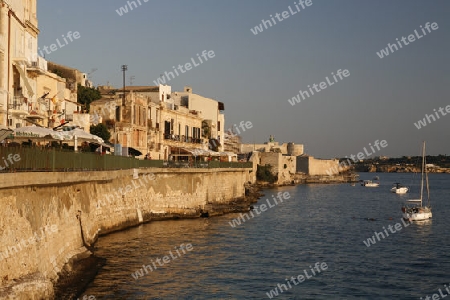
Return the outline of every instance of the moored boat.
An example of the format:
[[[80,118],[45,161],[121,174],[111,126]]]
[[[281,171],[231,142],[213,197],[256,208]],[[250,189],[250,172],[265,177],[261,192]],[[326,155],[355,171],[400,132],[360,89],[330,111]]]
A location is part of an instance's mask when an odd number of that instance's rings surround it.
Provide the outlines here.
[[[378,182],[374,182],[371,180],[364,180],[361,184],[362,186],[369,187],[379,187],[380,183]]]
[[[401,194],[407,193],[409,189],[408,187],[403,186],[399,183],[394,183],[394,186],[392,187],[390,191],[394,193]]]
[[[429,190],[428,175],[426,167],[425,146],[425,142],[423,142],[422,155],[421,181],[420,199],[415,199],[407,200],[407,204],[403,205],[402,210],[403,215],[403,219],[410,221],[422,221],[427,220],[432,218],[432,214],[430,202]],[[427,205],[423,206],[423,200],[424,180],[426,180],[427,198]],[[411,203],[413,205],[407,205]]]

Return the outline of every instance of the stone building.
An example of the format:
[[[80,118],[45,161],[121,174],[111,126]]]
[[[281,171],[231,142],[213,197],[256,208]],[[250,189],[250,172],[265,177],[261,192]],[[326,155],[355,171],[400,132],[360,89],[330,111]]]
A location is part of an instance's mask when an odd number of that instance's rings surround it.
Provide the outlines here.
[[[222,102],[196,94],[194,94],[191,87],[185,86],[183,92],[172,92],[171,97],[175,103],[180,103],[180,107],[184,107],[193,112],[201,112],[203,125],[202,123],[203,138],[209,139],[209,143],[214,146],[217,145],[218,151],[224,151],[225,121],[225,118],[223,113],[224,109],[224,105]]]
[[[124,155],[128,155],[130,147],[142,152],[144,156],[148,151],[147,142],[148,128],[148,98],[131,90],[125,93],[125,100],[122,93],[113,92],[113,90],[101,89],[102,98],[91,103],[90,108],[91,119],[94,125],[99,123],[103,123],[107,126],[111,133],[111,143],[118,144],[122,146],[115,150]]]
[[[37,47],[37,38],[39,33],[38,24],[36,13],[36,0],[2,0],[0,4],[0,68],[1,72],[0,77],[0,125],[6,125],[14,128],[25,125],[25,119],[29,114],[29,108],[30,104],[37,106],[36,80],[28,71],[29,67],[36,68],[40,68],[36,59]]]
[[[312,156],[304,156],[298,156],[296,159],[296,172],[302,173],[313,176],[318,175],[336,175],[343,171],[347,170],[349,168],[339,168],[339,159],[319,159]]]
[[[101,86],[99,89],[103,97],[91,103],[91,111],[92,119],[107,124],[112,134],[111,142],[122,145],[122,147],[131,147],[140,151],[144,154],[148,154],[154,159],[169,159],[189,155],[193,149],[208,149],[208,140],[202,137],[202,130],[203,112],[191,110],[182,104],[180,99],[173,99],[169,85],[156,87],[150,86],[125,86],[126,101],[123,107],[123,89],[115,89],[111,87]]]
[[[49,70],[49,63],[42,57],[38,55],[38,36],[39,32],[36,11],[36,0],[0,0],[0,114],[0,125],[15,128],[34,124],[46,127],[56,127],[66,122],[74,120],[73,112],[78,110],[76,90],[70,88],[68,79],[59,76]],[[80,123],[85,123],[86,117],[79,115],[75,118]]]
[[[241,137],[238,135],[230,131],[226,131],[224,135],[224,151],[227,152],[240,153],[241,143]]]
[[[279,184],[289,184],[293,181],[293,177],[296,172],[296,156],[284,155],[278,152],[259,152],[259,162],[258,164],[262,166],[269,165],[272,167],[271,170],[272,174],[276,175],[278,179],[276,183]]]
[[[284,143],[280,145],[278,142],[272,141],[274,142],[267,142],[263,144],[240,144],[240,153],[249,153],[255,151],[263,152],[267,152],[276,151],[285,155],[289,155],[296,156],[302,155],[304,152],[304,144],[295,144],[291,142],[289,143]]]

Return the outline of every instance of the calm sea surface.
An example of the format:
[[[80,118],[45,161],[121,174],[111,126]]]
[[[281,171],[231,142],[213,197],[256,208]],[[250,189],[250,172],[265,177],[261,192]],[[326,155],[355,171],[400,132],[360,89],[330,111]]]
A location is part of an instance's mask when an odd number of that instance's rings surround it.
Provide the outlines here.
[[[413,174],[388,174],[360,173],[360,179],[371,179],[378,174],[382,185],[378,188],[369,188],[347,184],[333,185],[303,185],[267,190],[257,204],[266,203],[266,199],[279,192],[290,192],[291,198],[235,228],[228,223],[240,214],[202,219],[154,222],[101,238],[96,245],[96,255],[106,258],[107,263],[83,295],[92,295],[99,299],[269,299],[266,293],[280,284],[286,283],[285,279],[304,274],[304,269],[311,276],[310,266],[318,262],[326,262],[328,269],[288,289],[274,298],[282,299],[420,299],[444,289],[450,282],[450,174],[430,174],[430,185],[433,210],[433,221],[422,224],[412,224],[406,227],[401,222],[401,205],[406,198],[418,195],[417,180],[411,194],[397,195],[389,192],[392,183],[397,181],[407,185],[411,184]],[[177,258],[136,280],[130,275],[156,259],[161,259],[184,243],[190,243],[194,248]],[[385,228],[400,222],[402,228],[368,247],[362,242]]]

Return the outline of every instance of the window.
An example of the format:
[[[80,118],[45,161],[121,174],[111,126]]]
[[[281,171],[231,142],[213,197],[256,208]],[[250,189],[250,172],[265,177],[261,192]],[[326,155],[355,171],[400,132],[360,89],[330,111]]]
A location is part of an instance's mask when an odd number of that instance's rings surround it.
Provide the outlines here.
[[[218,126],[218,131],[220,131],[221,126],[220,125],[220,121],[218,121],[217,128]]]
[[[166,135],[170,135],[171,133],[171,123],[169,121],[165,121],[164,126],[164,134]]]
[[[117,106],[116,109],[116,121],[119,122],[121,121],[121,115],[120,106]]]

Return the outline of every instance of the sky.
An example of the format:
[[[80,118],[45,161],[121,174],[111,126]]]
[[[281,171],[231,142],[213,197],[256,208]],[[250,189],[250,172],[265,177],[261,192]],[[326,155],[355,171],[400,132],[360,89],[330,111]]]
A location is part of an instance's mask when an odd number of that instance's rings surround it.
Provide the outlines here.
[[[247,143],[264,143],[273,135],[276,141],[304,144],[306,154],[321,158],[345,157],[368,149],[371,157],[381,155],[392,157],[419,155],[422,141],[427,140],[427,154],[434,155],[443,154],[450,155],[450,118],[445,108],[449,105],[450,65],[450,0],[376,0],[314,0],[301,6],[297,0],[189,0],[136,0],[132,11],[125,0],[77,1],[38,0],[39,46],[41,50],[59,40],[64,46],[44,56],[47,60],[75,68],[89,74],[95,85],[122,86],[121,65],[127,65],[126,84],[141,85],[156,85],[152,82],[166,72],[173,71],[173,67],[195,61],[197,65],[167,82],[175,92],[186,86],[192,87],[193,92],[223,102],[225,106],[225,129],[250,121],[253,127],[241,129],[243,141]],[[200,63],[198,57],[205,50],[214,52],[214,56]],[[310,92],[299,103],[292,99],[301,92]],[[261,25],[263,19],[268,27],[254,35],[255,27]],[[377,141],[385,140],[384,147],[369,149]],[[70,31],[79,33],[79,39],[66,39]],[[379,56],[390,42],[392,50],[387,49],[390,55]],[[344,76],[334,78],[338,71],[348,70]],[[425,29],[426,22],[435,23],[434,28]],[[119,9],[125,6],[128,10],[127,14]],[[63,42],[63,35],[68,43]]]

